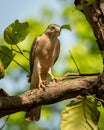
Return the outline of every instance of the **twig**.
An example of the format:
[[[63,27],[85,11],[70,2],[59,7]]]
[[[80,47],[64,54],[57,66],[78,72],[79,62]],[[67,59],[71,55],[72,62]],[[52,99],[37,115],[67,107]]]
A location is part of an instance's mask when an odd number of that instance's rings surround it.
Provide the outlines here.
[[[10,40],[11,39],[13,41],[20,52],[27,60],[29,60],[23,53],[15,41],[11,36],[9,33]],[[12,49],[12,46],[11,47]]]
[[[10,114],[6,119],[4,124],[3,125],[0,129],[1,130],[7,125],[8,120],[10,116]]]
[[[77,73],[69,73],[65,74],[61,80],[64,80],[70,78],[70,79],[73,78],[79,78],[83,76],[97,76],[101,73],[85,73],[81,74]]]
[[[29,58],[28,58],[22,53],[21,52],[14,49],[11,49],[17,53],[22,54],[29,62]]]
[[[28,60],[30,59],[26,57],[21,50],[17,44],[16,45],[17,49],[18,47],[19,52],[17,52],[21,54]]]
[[[14,62],[27,72],[29,73],[29,71],[19,63],[15,60],[11,58]],[[10,57],[9,56],[9,58],[10,58]]]
[[[13,61],[23,69],[27,72],[29,73],[29,71],[19,63],[8,55],[2,51],[0,51],[0,52],[11,59],[13,60],[11,61]]]
[[[16,52],[19,53],[20,53],[20,52],[12,48],[11,50]]]
[[[103,103],[104,103],[104,100],[97,97],[95,97],[97,100]]]
[[[77,64],[73,56],[72,55],[70,49],[69,52],[77,68],[79,74],[81,74]]]

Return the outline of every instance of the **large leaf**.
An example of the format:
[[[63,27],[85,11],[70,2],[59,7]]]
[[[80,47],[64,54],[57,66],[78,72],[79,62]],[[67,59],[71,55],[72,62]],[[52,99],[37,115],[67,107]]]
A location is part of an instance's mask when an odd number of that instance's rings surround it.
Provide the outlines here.
[[[62,117],[61,130],[98,130],[98,126],[99,112],[97,109],[97,103],[95,99],[90,96],[86,97],[81,97],[76,100],[72,101],[65,109],[62,113]]]
[[[21,23],[17,20],[15,22],[11,24],[5,29],[4,34],[4,40],[9,44],[13,44],[11,45],[16,44],[23,41],[26,37],[29,32],[29,26],[27,22]]]
[[[4,67],[5,70],[13,59],[14,55],[12,51],[12,49],[11,51],[8,47],[4,46],[0,46],[0,59]]]

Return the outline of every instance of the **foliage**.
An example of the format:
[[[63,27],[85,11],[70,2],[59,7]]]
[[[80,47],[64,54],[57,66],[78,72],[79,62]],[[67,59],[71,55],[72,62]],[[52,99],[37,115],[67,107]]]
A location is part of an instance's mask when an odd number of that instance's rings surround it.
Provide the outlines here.
[[[22,42],[26,37],[29,32],[29,26],[27,22],[23,23],[19,23],[19,22],[17,19],[16,21],[7,27],[4,32],[4,39],[7,43],[12,45]]]
[[[74,44],[72,48],[70,48],[71,53],[75,60],[81,73],[90,73],[101,72],[103,67],[101,53],[100,55],[99,49],[96,43],[96,39],[90,26],[86,20],[85,16],[73,6],[67,6],[63,11],[63,15],[62,15],[65,21],[68,23],[70,22],[72,30],[73,30],[72,32],[76,35],[75,40],[76,38],[76,44]],[[65,62],[67,65],[65,73],[67,71],[74,72],[72,71],[78,72],[78,71],[70,55],[70,53],[69,52],[66,58],[66,62]],[[93,64],[92,62],[93,60]]]
[[[4,44],[0,47],[0,79],[4,77],[5,73],[5,69],[9,68],[10,63],[13,61],[19,66],[27,72],[28,72],[28,58],[29,52],[31,45],[28,43],[32,43],[34,37],[42,33],[45,27],[45,26],[42,25],[47,25],[46,21],[48,21],[48,19],[52,19],[54,14],[52,12],[48,12],[48,9],[44,9],[44,15],[40,21],[31,19],[27,22],[21,23],[17,20],[6,28],[4,32],[4,41],[5,39],[7,45],[5,47]],[[64,2],[64,6],[62,12],[62,19],[63,23],[69,23],[61,26],[62,29],[73,30],[72,33],[74,33],[76,41],[76,43],[71,50],[73,56],[82,74],[83,73],[85,72],[88,73],[98,72],[102,70],[101,56],[100,56],[98,48],[91,28],[87,22],[84,16],[77,10],[76,10],[74,6],[70,6],[68,5],[69,1],[67,0],[67,5],[65,1]],[[104,119],[103,115],[104,111],[103,107],[99,106],[98,107],[98,103],[95,98],[91,96],[86,96],[88,97],[79,97],[76,99],[70,102],[70,104],[63,110],[62,115],[61,129],[63,130],[68,129],[72,129],[73,126],[73,130],[83,128],[85,130],[86,130],[85,126],[89,130],[90,130],[91,126],[94,130],[98,129],[98,124],[101,130],[103,130],[104,128],[102,124]],[[23,130],[29,130],[33,129],[40,130],[46,129],[44,130],[54,129],[53,126],[50,129],[50,125],[45,128],[44,123],[44,119],[42,119],[43,123],[41,126],[39,123],[37,127],[36,123],[24,121],[24,113],[16,113],[11,116],[8,125],[7,129],[10,130],[10,129]],[[48,106],[47,109],[43,107],[43,116],[47,118],[46,122],[48,123],[56,109],[57,107],[57,113],[61,111],[60,110],[64,109],[64,107],[66,103],[64,102],[60,105],[54,106],[52,107],[51,105],[51,111]],[[64,69],[64,73],[68,71],[73,72],[77,71],[76,67],[70,55],[68,53],[67,56],[63,58],[67,61],[63,64],[67,64],[67,68]],[[99,117],[99,110],[100,112],[100,120]],[[56,121],[52,120],[51,120],[52,123]],[[45,23],[43,20],[45,16]],[[22,43],[23,40],[27,40],[23,42]],[[21,75],[20,78],[22,78]],[[70,27],[71,24],[71,29]],[[5,53],[6,55],[3,54]],[[93,60],[93,65],[92,63]]]
[[[99,130],[104,130],[104,124],[103,126],[104,116],[104,109],[103,105],[100,105],[100,107],[98,107],[98,109],[100,112],[99,125],[98,123],[99,127]]]
[[[0,59],[4,67],[5,70],[13,59],[15,55],[13,54],[12,49],[11,51],[8,47],[4,46],[0,46]]]
[[[83,130],[98,130],[98,126],[99,112],[97,106],[98,108],[98,103],[95,99],[94,97],[90,96],[85,97],[81,97],[79,96],[76,100],[72,100],[68,106],[67,104],[67,106],[63,112],[62,113],[62,117],[61,130],[67,130],[69,129],[74,130],[78,129]]]
[[[6,46],[2,45],[1,47],[0,45],[0,57],[1,63],[4,69],[2,70],[0,71],[2,71],[1,74],[6,68],[7,70],[8,65],[13,61],[20,66],[25,70],[27,71],[22,65],[15,60],[14,59],[15,54],[12,52],[15,51],[17,53],[19,53],[25,57],[27,59],[28,59],[24,54],[22,50],[21,50],[17,44],[18,43],[22,42],[26,37],[29,32],[29,26],[27,22],[21,23],[20,24],[18,20],[15,21],[15,22],[11,24],[5,29],[4,34],[4,39],[7,43],[11,45],[11,49]],[[13,47],[13,45],[17,47],[18,50],[15,50]],[[1,77],[2,79],[2,76]]]

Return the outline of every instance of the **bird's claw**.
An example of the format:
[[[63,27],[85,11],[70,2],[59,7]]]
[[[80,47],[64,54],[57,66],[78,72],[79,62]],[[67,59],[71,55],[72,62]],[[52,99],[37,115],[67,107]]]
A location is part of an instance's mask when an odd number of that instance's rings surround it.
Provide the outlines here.
[[[45,81],[40,81],[40,89],[46,90],[45,89],[46,85],[45,87],[46,83],[46,81],[44,80]]]
[[[51,80],[52,82],[56,82],[60,81],[60,78],[52,76],[51,75]]]

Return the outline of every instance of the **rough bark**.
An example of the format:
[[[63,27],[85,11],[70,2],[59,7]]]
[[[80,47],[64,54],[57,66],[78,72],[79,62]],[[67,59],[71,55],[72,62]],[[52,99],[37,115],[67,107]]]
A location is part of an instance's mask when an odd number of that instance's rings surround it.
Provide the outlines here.
[[[88,6],[87,7],[87,2],[86,0],[82,0],[84,1],[83,6],[84,6],[83,10],[81,10],[82,12],[85,16],[89,23],[92,28],[95,35],[98,46],[102,56],[103,63],[104,65],[104,0],[94,0],[96,1],[92,4]],[[75,5],[77,6],[81,4],[81,0],[75,0]],[[103,69],[104,71],[104,66]]]
[[[56,103],[60,101],[65,100],[70,98],[74,98],[79,95],[93,94],[97,95],[95,96],[104,103],[104,72],[97,77],[81,77],[77,79],[63,81],[63,80],[56,83],[51,83],[47,85],[46,86],[45,90],[36,90],[38,89],[28,91],[16,96],[9,96],[4,92],[1,90],[2,91],[0,94],[0,117],[2,117],[6,115],[20,111],[27,111],[31,108],[35,107],[35,106],[51,104]],[[82,11],[92,28],[96,38],[97,43],[99,47],[99,49],[102,53],[104,50],[104,0],[96,0],[94,3],[88,6],[85,6]],[[76,6],[81,3],[79,2],[82,0],[75,0],[75,4]],[[103,60],[103,56],[102,54],[102,58]]]
[[[0,97],[0,117],[2,117],[6,115],[20,111],[26,111],[33,107],[41,105],[44,105],[56,103],[60,101],[65,100],[70,98],[74,98],[79,95],[85,95],[89,93],[91,94],[95,94],[97,91],[98,78],[97,77],[93,77],[91,78],[81,78],[73,80],[67,81],[60,81],[56,83],[52,83],[52,82],[46,86],[45,90],[41,89],[40,90],[36,89],[25,92],[24,93],[17,96],[4,96]]]
[[[103,70],[104,73],[104,0],[95,0],[95,2],[89,5],[88,4],[86,0],[82,0],[84,1],[83,4],[84,5],[85,5],[83,9],[81,10],[82,12],[85,16],[87,20],[92,28],[96,38],[96,41],[97,43],[102,56]],[[99,76],[99,83],[98,87],[99,89],[97,93],[96,94],[99,98],[103,99],[104,95],[103,97],[104,93],[104,77],[103,73]],[[74,2],[76,6],[80,5],[81,4],[81,0],[75,0],[75,2]]]

